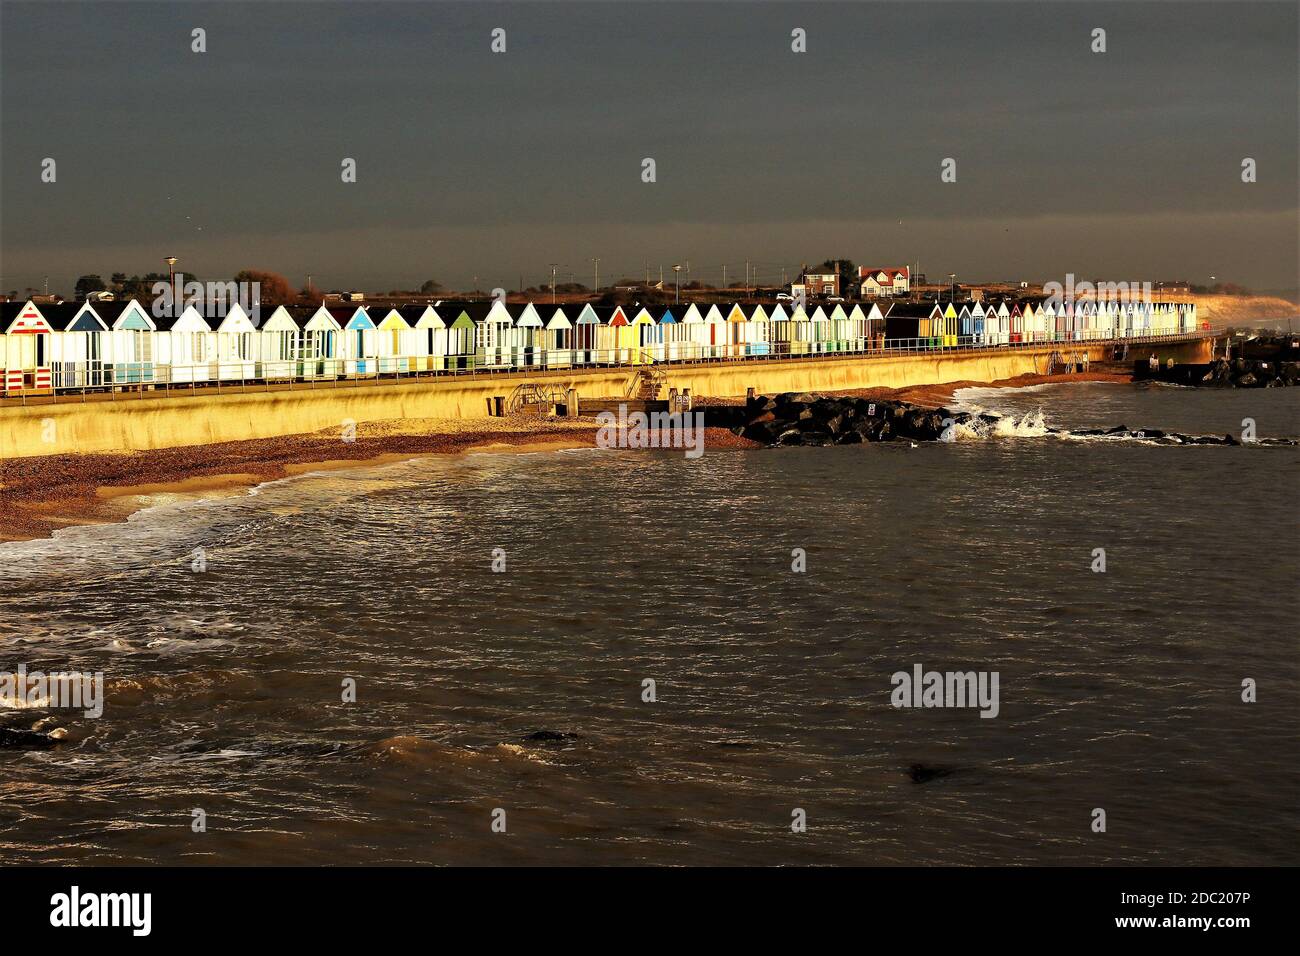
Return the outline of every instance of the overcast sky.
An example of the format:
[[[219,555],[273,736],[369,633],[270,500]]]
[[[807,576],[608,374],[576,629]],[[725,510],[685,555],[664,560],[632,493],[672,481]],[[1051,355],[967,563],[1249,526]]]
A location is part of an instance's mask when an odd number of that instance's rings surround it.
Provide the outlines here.
[[[204,279],[227,278],[243,267],[270,269],[323,287],[386,290],[434,278],[452,286],[544,284],[552,264],[590,285],[594,255],[604,282],[690,260],[693,279],[742,278],[747,257],[764,280],[835,255],[877,265],[919,261],[924,272],[967,279],[1065,278],[1229,280],[1268,290],[1299,284],[1297,3],[452,3],[30,3],[0,0],[0,288],[70,290],[78,274],[161,270],[167,253]],[[1258,183],[1241,182],[1242,158],[1258,161]],[[940,182],[943,158],[957,159],[957,183]],[[807,30],[807,54],[791,52],[793,28]],[[206,29],[207,53],[190,52],[193,28]],[[57,183],[41,183],[43,158],[57,160]],[[506,53],[491,53],[491,30],[506,29]],[[340,162],[356,159],[357,183],[342,183]],[[1090,52],[1095,27],[1106,29],[1106,53]],[[643,158],[655,159],[657,182],[641,182]]]

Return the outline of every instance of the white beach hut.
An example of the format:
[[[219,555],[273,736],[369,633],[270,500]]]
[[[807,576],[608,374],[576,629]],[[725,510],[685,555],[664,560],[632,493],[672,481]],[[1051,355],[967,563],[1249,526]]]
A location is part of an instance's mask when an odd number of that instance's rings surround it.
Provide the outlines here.
[[[281,305],[274,308],[270,315],[266,317],[257,333],[262,378],[280,381],[294,378],[296,370],[295,364],[301,331],[299,322],[286,306]]]
[[[695,360],[708,356],[710,327],[705,321],[703,313],[696,303],[690,303],[686,308],[684,313],[677,317],[682,329],[680,336],[680,358]]]
[[[340,377],[344,371],[342,356],[342,326],[330,309],[322,305],[303,323],[297,351],[297,377],[307,379],[332,378]]]
[[[726,354],[727,338],[727,328],[726,317],[717,304],[712,304],[703,316],[707,332],[707,346],[705,355],[709,358],[717,358]]]
[[[156,330],[153,335],[153,355],[156,365],[156,380],[184,384],[206,383],[218,377],[218,344],[213,326],[194,304],[184,306],[179,316],[159,316],[154,319]]]
[[[513,360],[512,352],[514,320],[505,304],[499,300],[493,302],[482,320],[476,323],[476,363],[477,367],[496,368],[509,367]]]
[[[71,317],[59,328],[58,320],[50,320],[54,332],[51,340],[52,354],[52,376],[54,388],[95,388],[109,383],[102,351],[107,343],[109,327],[94,309],[89,300],[74,308]]]
[[[584,365],[593,363],[601,320],[591,303],[585,303],[573,323],[574,364]]]
[[[216,325],[215,333],[218,376],[221,380],[246,381],[262,377],[259,365],[260,354],[257,327],[248,313],[237,303],[232,303],[226,313]]]
[[[512,348],[513,355],[512,364],[519,369],[543,364],[546,346],[545,337],[545,322],[540,311],[531,301],[518,310],[515,318]]]
[[[549,308],[552,313],[543,326],[542,347],[544,364],[548,367],[567,367],[572,365],[574,360],[574,339],[573,324],[561,304]],[[543,315],[548,310],[544,308]]]
[[[407,369],[413,372],[424,372],[445,368],[446,344],[447,339],[446,324],[433,305],[406,305],[397,310],[407,327],[406,331],[399,331],[401,352],[407,363]]]

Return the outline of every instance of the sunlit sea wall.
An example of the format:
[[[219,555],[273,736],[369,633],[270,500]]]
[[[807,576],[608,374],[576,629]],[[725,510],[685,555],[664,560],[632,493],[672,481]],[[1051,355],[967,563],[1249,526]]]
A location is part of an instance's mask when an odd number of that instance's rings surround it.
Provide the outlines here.
[[[115,400],[0,407],[0,457],[33,457],[60,454],[144,450],[303,434],[338,426],[345,421],[365,422],[423,418],[464,418],[485,416],[490,398],[508,395],[521,383],[543,381],[550,385],[576,389],[582,398],[624,395],[633,372],[627,369],[599,369],[413,381],[394,384],[319,383],[289,391],[208,391],[190,396],[153,397],[150,393],[121,393]],[[980,351],[972,354],[925,353],[884,357],[743,361],[665,367],[667,388],[690,389],[694,396],[737,397],[751,387],[762,393],[924,385],[966,380],[988,382],[1046,370],[1052,352],[1088,352],[1092,362],[1110,357],[1111,345],[1079,345]],[[1139,348],[1182,363],[1208,359],[1209,340]]]

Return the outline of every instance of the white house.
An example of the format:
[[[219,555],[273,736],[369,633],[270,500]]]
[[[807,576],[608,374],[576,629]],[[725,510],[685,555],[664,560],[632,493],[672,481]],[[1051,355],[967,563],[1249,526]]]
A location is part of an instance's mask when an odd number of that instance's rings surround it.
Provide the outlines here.
[[[910,266],[881,268],[869,267],[859,267],[859,276],[861,293],[864,298],[893,297],[908,294],[910,290]]]

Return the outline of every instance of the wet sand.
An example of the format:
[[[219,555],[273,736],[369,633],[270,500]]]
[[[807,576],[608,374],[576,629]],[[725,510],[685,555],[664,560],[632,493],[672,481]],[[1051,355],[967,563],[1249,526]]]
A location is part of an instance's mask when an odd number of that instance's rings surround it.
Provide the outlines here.
[[[257,484],[315,471],[385,464],[427,455],[481,452],[531,452],[594,447],[598,426],[594,419],[565,419],[520,415],[503,418],[431,419],[359,424],[353,441],[345,441],[337,431],[120,454],[70,455],[17,459],[0,463],[0,541],[41,538],[67,526],[122,521],[137,510],[167,501],[241,494]],[[821,393],[887,400],[899,400],[934,409],[952,403],[956,389],[975,386],[1016,388],[1056,382],[1131,382],[1129,373],[1094,371],[1051,375],[1030,374],[994,382],[963,381],[900,388],[873,388]],[[711,450],[759,446],[724,429],[708,428],[704,444]],[[743,398],[699,400],[700,406],[743,404]]]
[[[354,440],[344,441],[338,431],[119,454],[68,455],[18,459],[0,463],[0,541],[42,538],[66,526],[122,521],[140,509],[169,501],[240,494],[263,482],[324,470],[381,465],[428,455],[475,453],[522,453],[594,447],[598,426],[594,419],[564,419],[523,416],[457,420],[433,419],[358,424]],[[722,429],[706,429],[705,444],[711,449],[757,446]]]

